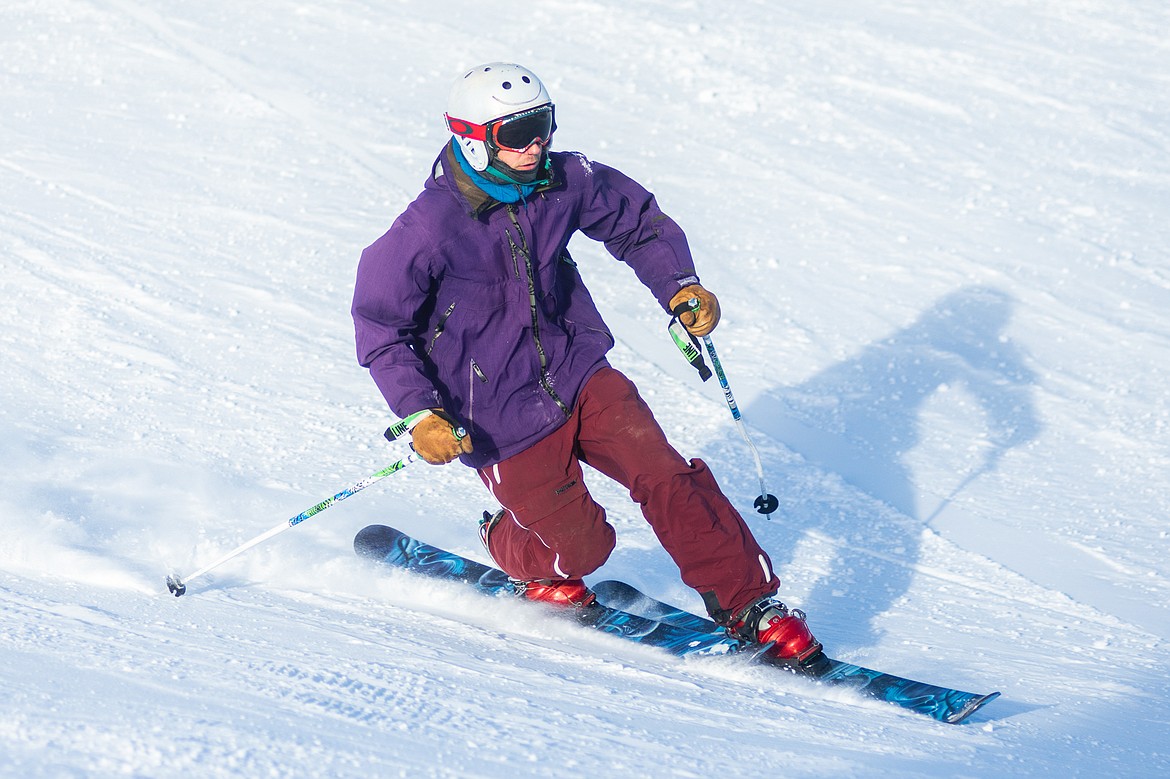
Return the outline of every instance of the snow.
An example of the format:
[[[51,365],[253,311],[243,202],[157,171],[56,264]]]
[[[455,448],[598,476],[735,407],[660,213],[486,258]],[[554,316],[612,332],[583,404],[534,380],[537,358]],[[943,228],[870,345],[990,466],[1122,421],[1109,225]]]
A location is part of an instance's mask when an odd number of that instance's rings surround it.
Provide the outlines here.
[[[10,0],[0,8],[0,360],[0,776],[694,776],[729,773],[807,776],[1170,776],[1170,547],[1166,519],[1170,398],[1170,13],[1163,2],[651,2],[149,3],[138,0]],[[627,269],[585,239],[572,252],[619,339],[612,361],[636,380],[678,448],[710,463],[779,567],[785,600],[804,609],[833,656],[918,678],[1004,695],[958,728],[736,662],[683,662],[499,601],[360,564],[350,549],[356,531],[378,521],[482,560],[474,527],[489,498],[468,468],[413,465],[194,581],[180,600],[166,594],[164,576],[187,573],[402,456],[379,436],[391,419],[370,378],[355,364],[348,308],[357,256],[416,194],[443,139],[443,97],[460,68],[491,59],[520,60],[544,76],[558,105],[557,148],[579,150],[641,179],[687,231],[704,281],[725,307],[715,341],[781,509],[771,521],[753,513],[756,471],[714,381],[702,385],[670,344],[663,315]],[[595,475],[590,484],[619,531],[619,549],[593,579],[620,578],[694,611],[701,608],[624,494]]]

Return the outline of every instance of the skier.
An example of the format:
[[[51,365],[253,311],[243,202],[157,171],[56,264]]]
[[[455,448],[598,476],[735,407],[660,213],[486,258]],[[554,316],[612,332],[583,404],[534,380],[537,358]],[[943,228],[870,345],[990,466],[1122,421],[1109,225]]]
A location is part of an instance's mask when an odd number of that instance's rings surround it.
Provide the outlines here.
[[[684,234],[646,189],[620,172],[576,153],[550,151],[556,125],[554,104],[539,77],[520,65],[496,62],[472,68],[457,79],[449,95],[445,122],[452,136],[435,161],[421,194],[360,257],[352,306],[359,363],[367,368],[394,413],[409,422],[414,450],[430,464],[445,464],[457,458],[475,469],[502,509],[481,521],[480,534],[488,553],[528,599],[586,608],[595,598],[581,579],[604,564],[615,546],[615,532],[584,483],[581,461],[625,486],[687,583],[701,594],[709,614],[735,637],[765,644],[776,658],[797,666],[817,661],[823,655],[802,614],[773,599],[779,584],[769,559],[701,459],[685,460],[671,445],[630,379],[609,365],[605,356],[614,343],[566,247],[578,230],[629,265],[666,311],[697,298],[699,308],[680,317],[692,335],[711,333],[721,317],[717,298],[700,284]]]

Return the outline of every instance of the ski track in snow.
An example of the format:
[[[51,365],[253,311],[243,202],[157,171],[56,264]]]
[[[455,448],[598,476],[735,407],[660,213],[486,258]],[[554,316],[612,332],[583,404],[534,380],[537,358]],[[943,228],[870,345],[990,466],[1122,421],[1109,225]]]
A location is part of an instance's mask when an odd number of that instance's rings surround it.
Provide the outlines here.
[[[757,2],[471,4],[293,3],[162,5],[129,0],[13,0],[0,9],[0,359],[0,776],[700,776],[734,771],[807,776],[1161,776],[1170,774],[1170,564],[1165,473],[1170,462],[1170,256],[1170,12],[1159,2],[824,3],[806,7]],[[958,728],[736,662],[680,661],[548,618],[535,610],[357,563],[350,540],[367,523],[388,522],[437,545],[481,559],[473,524],[488,498],[470,469],[413,466],[191,583],[185,598],[167,596],[164,575],[189,572],[399,457],[379,436],[390,418],[372,382],[354,362],[349,304],[357,258],[416,194],[441,143],[444,92],[460,68],[491,59],[518,59],[543,74],[558,105],[558,146],[619,167],[645,183],[687,231],[704,283],[720,296],[725,317],[714,339],[781,507],[771,522],[752,513],[758,479],[717,386],[700,385],[666,338],[664,317],[630,272],[585,239],[571,249],[618,339],[612,362],[635,379],[678,448],[708,461],[774,558],[786,602],[804,609],[832,655],[899,674],[1004,695]],[[697,612],[702,609],[621,489],[590,476],[619,533],[619,548],[601,572]]]

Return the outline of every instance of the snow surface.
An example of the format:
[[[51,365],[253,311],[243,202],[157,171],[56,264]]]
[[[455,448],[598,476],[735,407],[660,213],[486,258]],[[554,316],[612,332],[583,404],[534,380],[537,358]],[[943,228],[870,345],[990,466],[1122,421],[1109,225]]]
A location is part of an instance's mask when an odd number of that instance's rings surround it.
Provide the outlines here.
[[[1170,12],[1162,0],[816,2],[295,2],[7,0],[0,9],[0,360],[0,774],[7,776],[1138,776],[1170,776],[1170,542],[1166,517],[1170,417]],[[559,107],[557,146],[618,166],[645,183],[688,232],[704,280],[725,306],[715,340],[782,508],[771,522],[750,512],[758,482],[716,383],[700,384],[666,338],[664,316],[627,268],[584,239],[572,249],[619,339],[612,361],[636,380],[679,449],[708,460],[782,571],[784,599],[808,612],[817,634],[838,658],[1004,696],[958,728],[736,662],[684,662],[559,622],[525,607],[359,564],[350,541],[363,525],[380,521],[481,560],[474,520],[490,500],[468,468],[412,466],[196,580],[179,600],[162,586],[398,458],[379,433],[391,419],[371,380],[355,362],[348,308],[357,258],[416,194],[441,143],[445,90],[461,68],[492,59],[517,59],[543,74]],[[594,578],[621,578],[695,611],[702,608],[618,487],[592,479],[620,534],[619,550]]]

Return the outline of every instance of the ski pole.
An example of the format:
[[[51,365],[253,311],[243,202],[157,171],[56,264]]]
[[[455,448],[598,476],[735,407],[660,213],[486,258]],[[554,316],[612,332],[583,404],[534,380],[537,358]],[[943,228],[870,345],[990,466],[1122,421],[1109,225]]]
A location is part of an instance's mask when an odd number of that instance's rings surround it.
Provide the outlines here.
[[[246,542],[213,562],[182,578],[175,575],[168,575],[166,579],[168,590],[178,598],[186,592],[186,582],[203,575],[257,545],[295,526],[328,508],[335,503],[351,496],[383,478],[404,468],[420,458],[413,450],[410,454],[306,510]]]
[[[421,458],[412,450],[408,455],[349,487],[248,541],[211,563],[183,578],[170,574],[166,577],[167,589],[177,597],[186,593],[186,582],[204,574],[253,547],[295,526],[328,508],[335,503],[353,495],[385,477],[406,467]],[[385,432],[385,437],[392,442],[412,429],[417,422],[435,412],[426,410],[413,414],[390,426]],[[452,423],[452,432],[458,440],[467,436],[466,430],[447,415],[440,413],[443,418]]]
[[[751,440],[710,335],[703,335],[702,339],[738,430],[750,449],[756,468],[760,486],[760,493],[753,504],[760,514],[771,515],[778,507],[778,499],[768,491],[761,458],[757,449]],[[679,320],[680,314],[689,311],[697,311],[700,303],[696,297],[677,307],[668,329],[676,345],[692,365],[699,371],[701,379],[705,381],[710,378],[711,372],[703,362],[696,338],[688,332]]]

